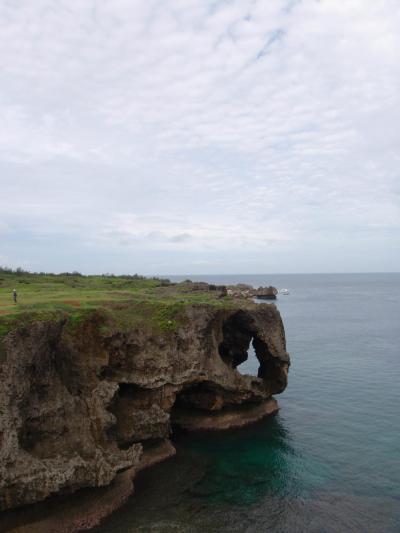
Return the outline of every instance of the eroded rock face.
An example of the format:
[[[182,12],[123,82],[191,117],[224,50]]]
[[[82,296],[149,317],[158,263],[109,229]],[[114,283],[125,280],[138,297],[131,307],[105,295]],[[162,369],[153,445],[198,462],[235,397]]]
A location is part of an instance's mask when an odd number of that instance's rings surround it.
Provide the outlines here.
[[[256,305],[250,309],[218,310],[209,306],[187,306],[182,324],[176,332],[154,335],[139,329],[102,333],[102,317],[95,315],[73,329],[65,322],[52,323],[38,322],[25,329],[9,333],[4,342],[6,357],[0,363],[0,510],[7,509],[42,500],[52,494],[73,492],[80,488],[108,485],[121,470],[138,467],[144,448],[169,439],[172,429],[171,421],[188,428],[219,428],[240,425],[277,409],[271,395],[282,391],[286,387],[289,358],[286,352],[284,330],[280,316],[274,305]],[[260,362],[258,377],[241,375],[235,367],[246,359],[250,341]]]

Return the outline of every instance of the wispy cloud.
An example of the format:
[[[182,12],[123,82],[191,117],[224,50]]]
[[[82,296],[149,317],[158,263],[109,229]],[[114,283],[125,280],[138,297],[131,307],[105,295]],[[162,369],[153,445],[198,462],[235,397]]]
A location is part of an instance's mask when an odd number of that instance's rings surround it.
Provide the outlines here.
[[[195,267],[204,271],[238,271],[245,263],[248,270],[398,270],[400,217],[399,143],[400,139],[400,64],[397,57],[400,46],[400,7],[397,1],[331,0],[239,0],[233,1],[171,0],[166,2],[119,0],[113,2],[42,0],[1,3],[0,8],[0,223],[1,255],[42,269],[119,270],[127,270],[183,272]],[[54,246],[62,241],[67,253],[58,259],[53,256]],[[352,254],[347,267],[338,262],[337,251]],[[307,260],[298,255],[308,249]],[[316,261],[316,247],[323,258]]]

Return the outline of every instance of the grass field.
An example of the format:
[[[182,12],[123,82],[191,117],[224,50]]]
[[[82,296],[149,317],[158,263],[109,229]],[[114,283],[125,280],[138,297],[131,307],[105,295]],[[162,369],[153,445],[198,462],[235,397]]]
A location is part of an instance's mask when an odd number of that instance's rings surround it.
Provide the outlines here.
[[[219,298],[219,293],[211,291],[192,291],[187,283],[174,284],[166,280],[136,276],[91,275],[86,277],[78,273],[67,274],[40,274],[0,269],[0,338],[16,327],[37,320],[49,320],[67,317],[72,321],[78,321],[92,311],[101,309],[122,326],[130,327],[141,323],[151,326],[154,330],[169,331],[176,329],[179,316],[184,307],[189,304],[207,304],[219,307],[229,307],[233,301],[230,297]],[[15,288],[17,292],[17,304],[13,302],[12,292]]]
[[[0,315],[14,315],[29,310],[62,309],[71,310],[75,308],[96,306],[105,301],[119,301],[139,296],[145,297],[147,293],[152,294],[155,289],[164,283],[160,280],[136,277],[126,278],[110,276],[84,276],[76,274],[53,275],[55,274],[8,273],[0,272]],[[18,296],[18,303],[14,304],[12,296],[12,289],[16,289]]]

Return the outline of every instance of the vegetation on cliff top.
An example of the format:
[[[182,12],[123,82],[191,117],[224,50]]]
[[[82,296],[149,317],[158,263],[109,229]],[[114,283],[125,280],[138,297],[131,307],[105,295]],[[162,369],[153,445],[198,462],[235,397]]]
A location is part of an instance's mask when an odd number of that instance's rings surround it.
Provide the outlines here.
[[[85,276],[77,272],[60,274],[30,273],[19,269],[15,270],[0,268],[0,338],[16,327],[22,326],[37,320],[55,320],[66,317],[71,327],[78,324],[95,311],[101,311],[110,324],[114,323],[120,327],[145,326],[157,331],[175,331],[179,323],[179,318],[187,305],[205,304],[220,308],[230,308],[235,300],[227,296],[221,297],[221,291],[201,290],[194,290],[190,283],[185,282],[176,284],[164,279],[143,277],[137,275],[115,276],[110,274]],[[12,294],[13,289],[17,291],[18,299],[16,305],[13,301]]]

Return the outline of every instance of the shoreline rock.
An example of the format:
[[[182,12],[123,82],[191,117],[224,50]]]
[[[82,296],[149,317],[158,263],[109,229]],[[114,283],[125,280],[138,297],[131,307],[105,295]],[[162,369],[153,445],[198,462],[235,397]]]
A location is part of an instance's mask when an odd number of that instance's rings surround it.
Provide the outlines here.
[[[115,478],[108,486],[99,488],[84,488],[71,495],[51,497],[41,502],[3,512],[1,516],[0,532],[17,533],[75,533],[91,530],[126,503],[134,494],[134,480],[139,473],[175,456],[177,450],[168,438],[151,446],[145,450],[136,468],[130,468],[117,474]],[[193,419],[189,417],[177,419],[174,422],[180,430],[191,432],[202,431],[220,431],[245,427],[257,422],[266,417],[275,415],[279,409],[277,401],[272,398],[264,403],[240,410],[222,414],[214,413],[215,417],[200,412],[195,415]]]
[[[180,429],[187,431],[217,431],[240,428],[250,425],[270,415],[276,414],[279,409],[278,403],[273,397],[258,404],[244,406],[233,409],[227,409],[220,411],[213,412],[195,411],[188,411],[184,409],[178,410],[174,413],[172,423]]]
[[[131,468],[117,474],[111,484],[106,487],[89,489],[81,489],[72,495],[60,497],[55,496],[47,500],[21,508],[5,511],[0,525],[0,531],[19,533],[75,533],[80,531],[89,530],[100,524],[102,520],[114,512],[125,503],[134,493],[134,479],[138,473],[174,456],[177,451],[168,439],[144,451],[140,461],[136,469]]]

